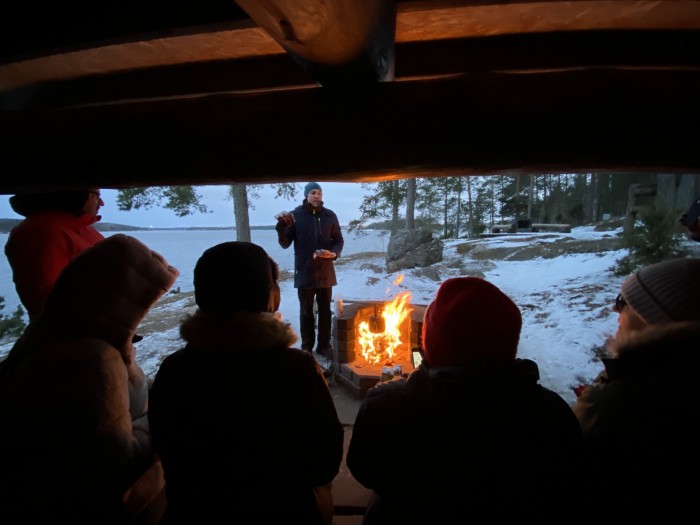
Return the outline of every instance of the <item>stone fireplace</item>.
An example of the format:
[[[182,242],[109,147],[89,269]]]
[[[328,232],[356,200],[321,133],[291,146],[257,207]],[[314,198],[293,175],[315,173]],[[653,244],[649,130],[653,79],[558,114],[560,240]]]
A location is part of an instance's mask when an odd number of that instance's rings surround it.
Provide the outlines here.
[[[333,352],[332,360],[336,381],[352,391],[356,396],[363,398],[368,390],[379,381],[383,366],[400,365],[404,374],[413,371],[411,350],[421,346],[421,334],[423,318],[426,306],[410,304],[410,313],[400,326],[402,344],[398,347],[393,359],[375,363],[368,363],[362,355],[361,346],[358,340],[360,323],[366,322],[374,328],[381,324],[380,315],[386,301],[359,301],[357,302],[344,302],[342,312],[336,311],[333,319],[332,330]]]

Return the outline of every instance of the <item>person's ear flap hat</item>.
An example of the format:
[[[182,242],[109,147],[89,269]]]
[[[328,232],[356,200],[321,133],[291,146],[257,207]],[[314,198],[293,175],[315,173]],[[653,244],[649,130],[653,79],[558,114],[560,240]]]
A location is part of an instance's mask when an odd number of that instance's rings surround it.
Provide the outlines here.
[[[228,311],[239,310],[251,312],[275,312],[280,306],[280,292],[278,282],[278,267],[261,246],[247,242],[225,242],[208,249],[204,252],[197,262],[194,271],[195,301],[202,311]]]
[[[510,362],[514,360],[516,356],[522,321],[519,309],[509,298],[494,285],[482,279],[474,277],[451,278],[442,283],[433,302],[426,309],[422,330],[422,343],[425,360],[432,367],[468,366],[478,361]]]

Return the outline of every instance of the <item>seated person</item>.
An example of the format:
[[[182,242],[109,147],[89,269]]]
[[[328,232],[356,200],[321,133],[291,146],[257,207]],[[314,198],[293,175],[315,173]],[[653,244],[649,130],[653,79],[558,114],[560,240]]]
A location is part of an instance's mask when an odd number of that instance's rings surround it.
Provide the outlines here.
[[[0,474],[0,505],[3,523],[41,523],[104,524],[143,523],[151,503],[156,503],[164,485],[162,471],[151,447],[147,417],[148,387],[146,377],[136,362],[132,338],[139,324],[153,304],[171,287],[178,275],[177,270],[135,238],[117,234],[84,251],[65,268],[54,285],[39,316],[29,325],[0,366],[0,446],[4,452]],[[146,482],[138,481],[144,474]]]
[[[593,385],[584,389],[573,408],[583,430],[586,458],[595,475],[596,490],[610,499],[604,517],[642,520],[661,513],[668,522],[683,522],[696,508],[697,483],[693,481],[700,467],[700,394],[697,387],[700,367],[700,259],[681,258],[650,265],[629,276],[623,283],[614,308],[618,315],[619,329],[607,348],[611,357],[603,359],[604,368]]]
[[[330,484],[339,471],[343,450],[343,428],[338,418],[330,389],[313,355],[291,347],[299,338],[279,314],[280,294],[277,265],[260,246],[245,242],[226,242],[205,250],[194,268],[194,290],[198,310],[181,324],[181,335],[187,346],[166,357],[157,373],[153,384],[149,414],[154,445],[161,456],[166,479],[167,508],[162,524],[266,523],[331,524],[333,512]]]
[[[365,524],[428,524],[537,522],[571,519],[569,481],[579,478],[581,463],[581,433],[570,407],[559,395],[538,384],[538,367],[533,361],[516,358],[522,317],[517,306],[493,284],[474,276],[445,280],[425,313],[422,336],[423,362],[406,378],[397,378],[370,388],[361,406],[354,425],[346,463],[358,482],[376,493],[365,516]]]

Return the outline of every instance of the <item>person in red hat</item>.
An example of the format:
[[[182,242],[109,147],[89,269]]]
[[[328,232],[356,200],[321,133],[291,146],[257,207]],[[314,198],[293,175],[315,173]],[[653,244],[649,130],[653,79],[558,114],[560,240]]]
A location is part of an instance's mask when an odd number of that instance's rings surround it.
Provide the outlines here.
[[[522,321],[519,309],[497,286],[477,277],[462,277],[445,280],[425,313],[422,337],[423,362],[406,378],[397,378],[370,388],[358,412],[346,460],[353,477],[375,494],[365,516],[365,524],[409,524],[500,523],[512,519],[524,522],[570,518],[567,481],[581,475],[581,431],[569,406],[559,395],[540,385],[537,363],[516,357]]]

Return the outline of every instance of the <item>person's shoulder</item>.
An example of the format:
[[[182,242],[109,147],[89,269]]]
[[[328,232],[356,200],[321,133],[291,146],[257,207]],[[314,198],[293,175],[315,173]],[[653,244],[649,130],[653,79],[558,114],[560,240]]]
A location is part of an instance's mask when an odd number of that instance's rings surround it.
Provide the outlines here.
[[[24,219],[11,230],[11,235],[17,236],[31,233],[32,235],[53,232],[59,230],[63,227],[63,220],[58,220],[55,212],[49,211],[30,216]],[[62,219],[62,217],[58,217],[58,219]]]
[[[386,396],[401,395],[407,391],[407,380],[401,376],[388,381],[379,383],[367,391],[366,397],[369,399],[374,399],[384,397]]]
[[[318,365],[316,360],[312,354],[306,351],[296,348],[291,347],[289,348],[284,348],[276,350],[273,350],[274,354],[278,356],[278,358],[285,361],[290,366],[297,366],[303,368],[315,369]]]
[[[323,212],[329,220],[336,222],[340,222],[335,212],[332,210],[324,206],[323,208]]]

